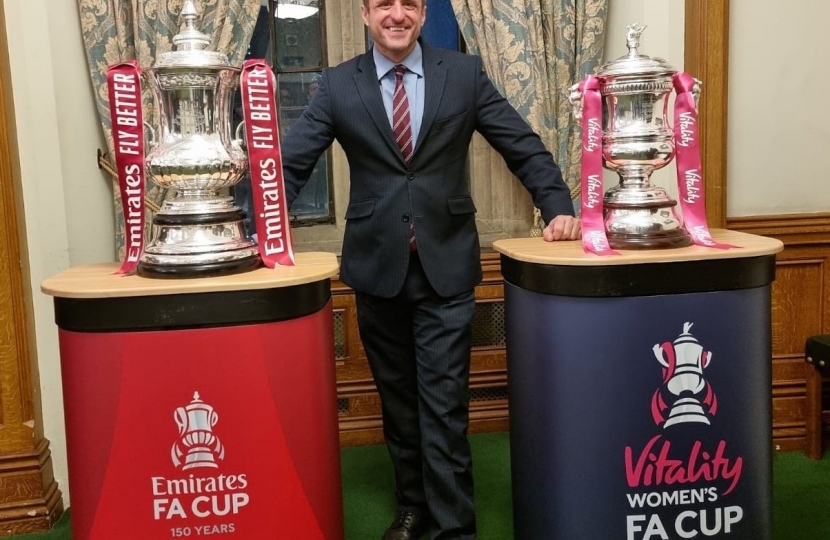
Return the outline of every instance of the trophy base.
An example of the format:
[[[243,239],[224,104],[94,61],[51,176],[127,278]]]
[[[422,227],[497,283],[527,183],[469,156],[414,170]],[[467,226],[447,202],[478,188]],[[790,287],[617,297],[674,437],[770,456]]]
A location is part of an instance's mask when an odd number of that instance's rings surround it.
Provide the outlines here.
[[[663,427],[684,423],[703,423],[709,425],[710,423],[701,405],[696,399],[690,398],[681,399],[673,406],[668,419]]]
[[[604,220],[607,238],[612,249],[660,249],[685,247],[692,244],[691,238],[683,227],[682,219],[675,213],[677,202],[669,197],[665,189],[645,183],[644,185],[629,186],[627,181],[622,181],[621,185],[610,189],[606,194],[604,200]]]
[[[692,239],[684,229],[676,229],[672,230],[649,233],[628,233],[608,232],[607,237],[609,244],[612,249],[665,249],[686,247],[692,245]]]
[[[239,273],[255,269],[261,262],[256,244],[246,235],[242,221],[244,214],[239,208],[232,207],[224,212],[197,214],[169,214],[161,212],[154,217],[153,224],[154,233],[152,242],[144,251],[138,265],[137,272],[139,276],[153,278],[184,278],[211,277]]]
[[[173,266],[140,262],[137,269],[137,274],[142,277],[176,279],[182,278],[213,277],[241,273],[252,270],[260,266],[261,259],[257,256],[251,258],[226,262],[197,264],[185,264]]]

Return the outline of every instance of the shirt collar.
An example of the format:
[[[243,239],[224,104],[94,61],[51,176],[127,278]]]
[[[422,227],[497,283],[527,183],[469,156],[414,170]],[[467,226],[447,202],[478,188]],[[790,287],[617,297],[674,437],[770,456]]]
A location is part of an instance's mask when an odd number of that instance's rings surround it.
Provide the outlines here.
[[[403,59],[400,63],[410,71],[423,78],[423,53],[419,42],[416,42],[414,48],[407,57]],[[378,80],[380,80],[395,67],[398,63],[394,62],[384,56],[373,46],[373,56],[376,68]]]

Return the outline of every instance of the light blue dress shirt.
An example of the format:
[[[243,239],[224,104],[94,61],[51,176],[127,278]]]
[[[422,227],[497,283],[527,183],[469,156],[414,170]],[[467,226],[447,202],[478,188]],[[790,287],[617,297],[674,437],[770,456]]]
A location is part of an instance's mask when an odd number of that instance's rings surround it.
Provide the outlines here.
[[[416,42],[415,47],[411,53],[401,62],[407,69],[403,77],[403,82],[410,108],[413,143],[416,145],[423,117],[425,92],[422,51],[420,44]],[[392,126],[393,99],[395,84],[394,66],[398,64],[391,61],[373,47],[373,55],[378,77],[381,87],[381,92],[388,119]]]

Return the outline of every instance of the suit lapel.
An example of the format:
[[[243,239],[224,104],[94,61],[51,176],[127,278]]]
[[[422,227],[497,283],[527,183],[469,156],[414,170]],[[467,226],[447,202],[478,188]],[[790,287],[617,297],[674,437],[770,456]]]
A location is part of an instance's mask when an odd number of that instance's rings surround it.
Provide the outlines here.
[[[418,138],[415,149],[416,156],[437,114],[445,88],[446,74],[446,68],[443,66],[441,58],[437,51],[420,41],[423,55],[423,65],[425,81],[425,87],[424,110]]]
[[[402,155],[395,141],[391,126],[387,117],[381,94],[376,68],[371,51],[360,56],[358,64],[358,71],[354,77],[357,89],[363,103],[382,137],[396,155],[403,161]]]

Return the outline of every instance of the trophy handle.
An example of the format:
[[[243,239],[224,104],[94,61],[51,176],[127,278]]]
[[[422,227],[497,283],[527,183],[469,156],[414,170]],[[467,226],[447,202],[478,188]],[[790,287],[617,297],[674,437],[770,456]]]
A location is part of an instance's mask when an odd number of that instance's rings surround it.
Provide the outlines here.
[[[239,123],[235,131],[233,143],[237,145],[244,150],[246,149],[246,142],[244,136],[245,122],[244,120]]]
[[[142,121],[145,128],[145,139],[150,138],[146,143],[149,149],[154,149],[157,144],[157,136],[155,128],[151,124],[146,121]]]
[[[571,86],[569,90],[569,100],[572,106],[573,110],[573,115],[575,120],[582,120],[583,104],[582,93],[579,87],[579,83],[578,83]]]
[[[187,411],[182,407],[180,407],[175,410],[174,415],[174,419],[179,429],[180,435],[184,434],[187,429],[188,424],[188,420]]]
[[[699,102],[702,89],[702,81],[696,78],[693,78],[695,83],[692,89],[693,98],[694,98],[695,107],[699,112]]]
[[[653,347],[653,352],[656,358],[660,364],[667,368],[669,367],[669,363],[665,358],[663,345],[659,344],[655,344]]]

